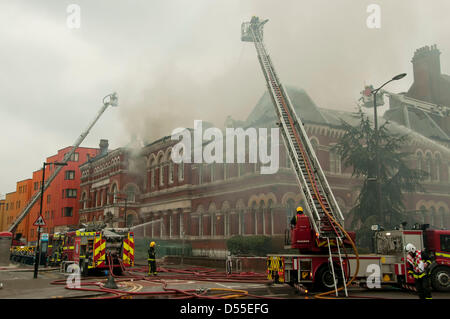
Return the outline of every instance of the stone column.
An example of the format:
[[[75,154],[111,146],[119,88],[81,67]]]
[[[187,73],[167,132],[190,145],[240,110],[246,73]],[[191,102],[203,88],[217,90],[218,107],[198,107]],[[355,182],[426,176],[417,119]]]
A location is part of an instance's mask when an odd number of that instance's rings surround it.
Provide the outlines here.
[[[242,223],[243,215],[243,211],[239,211],[237,215],[238,217],[238,233],[239,235],[243,235],[243,227]]]
[[[270,217],[271,223],[270,221],[271,231],[271,235],[274,235],[274,215],[273,208],[271,208],[270,211]]]
[[[210,216],[210,237],[214,237],[216,234],[216,215],[213,213],[211,213]]]
[[[266,210],[264,207],[262,210],[262,221],[263,235],[266,235]]]

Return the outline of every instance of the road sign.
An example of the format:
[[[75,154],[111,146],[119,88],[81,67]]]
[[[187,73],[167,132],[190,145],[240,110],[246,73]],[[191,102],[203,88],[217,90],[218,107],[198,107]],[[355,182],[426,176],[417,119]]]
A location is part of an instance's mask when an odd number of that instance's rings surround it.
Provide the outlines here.
[[[44,220],[42,216],[39,216],[35,222],[34,221],[33,226],[46,226],[45,220]]]

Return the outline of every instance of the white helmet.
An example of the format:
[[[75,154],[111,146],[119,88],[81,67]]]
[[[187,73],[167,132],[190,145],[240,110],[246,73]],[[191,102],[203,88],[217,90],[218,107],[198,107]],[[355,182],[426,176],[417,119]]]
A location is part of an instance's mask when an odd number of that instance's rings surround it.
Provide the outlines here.
[[[413,244],[409,243],[408,243],[405,248],[406,252],[414,253],[416,251],[416,247]]]

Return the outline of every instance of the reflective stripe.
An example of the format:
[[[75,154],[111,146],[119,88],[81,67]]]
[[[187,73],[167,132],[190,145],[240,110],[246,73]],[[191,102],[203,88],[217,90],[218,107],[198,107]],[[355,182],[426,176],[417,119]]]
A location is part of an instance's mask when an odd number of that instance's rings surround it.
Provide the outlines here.
[[[448,258],[450,258],[450,254],[443,253],[437,252],[435,254],[436,256],[440,256]]]
[[[156,259],[150,259],[149,257],[148,261],[154,261]]]
[[[414,274],[414,278],[418,279],[423,277],[427,274],[425,273],[420,274],[418,275],[419,274]]]

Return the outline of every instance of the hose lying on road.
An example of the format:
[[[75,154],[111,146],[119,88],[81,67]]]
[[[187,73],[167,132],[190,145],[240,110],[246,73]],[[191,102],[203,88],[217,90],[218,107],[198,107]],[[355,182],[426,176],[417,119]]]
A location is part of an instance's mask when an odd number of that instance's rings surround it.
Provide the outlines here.
[[[138,273],[141,272],[147,273],[148,268],[144,266],[127,270],[120,260],[120,265],[123,275],[119,276],[113,273],[112,258],[108,255],[109,274],[115,278],[115,282],[119,284],[123,282],[136,281],[143,281],[161,284],[163,291],[157,291],[144,292],[134,291],[127,291],[119,289],[113,289],[104,287],[105,281],[105,277],[98,281],[93,281],[92,279],[80,281],[80,287],[70,287],[66,285],[66,280],[57,280],[50,283],[56,285],[65,285],[66,289],[72,290],[110,294],[109,296],[96,297],[93,299],[109,299],[124,298],[132,296],[144,296],[153,297],[166,295],[178,299],[190,299],[194,298],[213,299],[224,299],[248,297],[254,298],[277,299],[281,298],[259,296],[251,294],[247,291],[243,290],[224,288],[190,289],[177,289],[168,287],[168,279],[175,280],[188,280],[218,282],[257,283],[265,284],[272,283],[262,274],[249,272],[229,275],[225,273],[216,272],[216,269],[211,269],[199,267],[180,269],[161,267],[158,268],[160,275],[156,277],[150,277]],[[95,286],[96,288],[88,288],[88,286]],[[161,273],[167,273],[167,275],[161,275]]]

